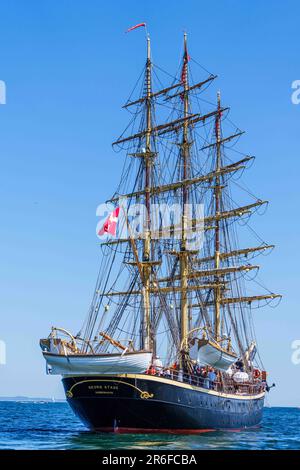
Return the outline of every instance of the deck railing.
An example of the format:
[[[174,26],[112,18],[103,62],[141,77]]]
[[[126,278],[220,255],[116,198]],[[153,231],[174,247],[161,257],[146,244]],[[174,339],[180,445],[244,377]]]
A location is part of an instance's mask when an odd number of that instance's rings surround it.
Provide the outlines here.
[[[209,376],[204,376],[200,374],[190,374],[179,371],[178,370],[156,367],[147,371],[148,374],[166,378],[174,381],[178,381],[199,387],[224,393],[243,395],[255,395],[265,391],[266,383],[258,379],[253,379],[253,381],[249,381],[242,383],[235,382],[232,378],[221,373],[217,373],[217,378],[214,380],[210,380]]]

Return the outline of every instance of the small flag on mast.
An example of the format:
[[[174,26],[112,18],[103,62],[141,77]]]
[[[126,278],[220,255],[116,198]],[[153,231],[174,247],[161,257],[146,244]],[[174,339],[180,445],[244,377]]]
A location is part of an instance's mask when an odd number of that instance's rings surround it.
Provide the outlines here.
[[[119,214],[120,209],[118,206],[109,216],[105,222],[102,228],[99,230],[98,235],[102,236],[106,233],[111,235],[116,236],[116,231]]]
[[[188,62],[190,61],[190,57],[186,49],[184,53],[183,64],[181,74],[181,81],[185,86],[187,79],[187,72]]]
[[[182,84],[184,87],[185,88],[187,84],[187,74],[188,62],[190,61],[190,57],[187,51],[186,44],[185,47],[183,61],[183,65],[182,67],[180,79]],[[180,97],[183,102],[184,98],[184,94],[183,92],[180,96]]]
[[[146,23],[140,23],[136,25],[131,27],[125,31],[127,33],[138,28],[142,27],[146,27]]]

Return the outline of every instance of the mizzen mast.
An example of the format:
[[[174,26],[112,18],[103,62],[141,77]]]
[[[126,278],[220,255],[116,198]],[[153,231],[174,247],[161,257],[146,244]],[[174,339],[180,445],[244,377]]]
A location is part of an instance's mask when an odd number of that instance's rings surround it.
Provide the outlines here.
[[[220,221],[218,217],[220,213],[221,187],[220,181],[220,177],[219,173],[221,168],[221,100],[220,92],[218,92],[217,97],[217,103],[218,113],[216,114],[215,123],[216,151],[216,165],[215,169],[216,173],[215,182],[214,192],[215,202],[215,216],[216,214],[215,229],[214,266],[217,271],[220,266]],[[220,341],[220,325],[221,321],[220,316],[220,308],[221,290],[220,286],[216,286],[214,290],[215,294],[214,331],[216,341]],[[218,285],[219,278],[217,275],[215,279]]]

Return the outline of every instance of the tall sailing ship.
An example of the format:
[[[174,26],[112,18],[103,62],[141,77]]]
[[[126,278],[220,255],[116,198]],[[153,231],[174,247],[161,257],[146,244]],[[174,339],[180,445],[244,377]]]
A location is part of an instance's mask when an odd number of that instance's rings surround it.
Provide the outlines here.
[[[219,91],[215,104],[208,101],[205,92],[216,76],[198,68],[205,76],[196,82],[192,81],[192,66],[197,63],[188,55],[187,38],[185,33],[183,55],[177,74],[166,87],[155,88],[155,84],[161,84],[157,72],[163,70],[152,63],[149,38],[147,34],[147,60],[135,90],[140,89],[140,93],[127,101],[124,107],[131,113],[131,121],[125,132],[112,146],[126,156],[119,185],[109,201],[110,214],[99,232],[104,238],[101,243],[102,256],[101,265],[88,315],[79,333],[74,336],[63,328],[53,327],[49,336],[40,342],[48,373],[61,375],[67,399],[72,409],[90,429],[106,432],[164,432],[195,433],[210,429],[242,428],[258,425],[261,420],[265,394],[268,389],[266,373],[260,359],[252,321],[253,309],[278,300],[282,297],[266,289],[257,277],[259,266],[250,261],[271,251],[274,246],[264,242],[250,225],[251,214],[263,211],[268,202],[254,196],[241,180],[242,174],[255,159],[237,150],[235,145],[243,132],[234,126],[228,117],[229,108],[222,105]],[[260,292],[246,293],[250,283],[260,287]],[[257,241],[247,248],[249,237],[249,232]]]

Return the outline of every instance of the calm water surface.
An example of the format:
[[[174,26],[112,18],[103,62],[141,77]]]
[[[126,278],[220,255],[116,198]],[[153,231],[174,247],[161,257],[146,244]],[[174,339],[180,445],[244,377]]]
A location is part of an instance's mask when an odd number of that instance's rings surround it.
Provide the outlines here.
[[[199,435],[189,436],[154,434],[138,434],[132,435],[93,433],[87,430],[73,414],[67,403],[42,403],[0,402],[0,449],[7,449],[126,449],[184,449],[300,449],[300,408],[265,408],[262,426],[254,430],[245,430],[237,432],[211,432]]]

